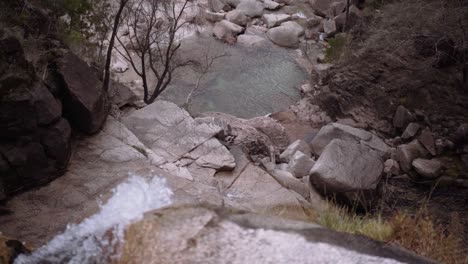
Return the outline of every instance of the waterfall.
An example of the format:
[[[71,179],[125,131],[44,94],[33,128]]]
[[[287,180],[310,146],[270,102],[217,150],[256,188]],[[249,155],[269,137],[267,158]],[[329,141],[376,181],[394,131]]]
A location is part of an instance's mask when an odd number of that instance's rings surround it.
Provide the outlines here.
[[[100,211],[96,214],[86,219],[79,224],[69,225],[63,233],[58,235],[45,245],[36,250],[30,255],[21,255],[15,260],[14,264],[45,263],[63,263],[76,264],[97,263],[118,258],[120,253],[120,249],[123,244],[124,238],[124,230],[126,226],[141,219],[146,212],[160,208],[169,205],[171,202],[172,191],[167,187],[165,179],[161,177],[155,176],[148,181],[140,176],[135,175],[131,175],[127,180],[116,187],[112,192],[111,198],[104,204],[100,206]]]

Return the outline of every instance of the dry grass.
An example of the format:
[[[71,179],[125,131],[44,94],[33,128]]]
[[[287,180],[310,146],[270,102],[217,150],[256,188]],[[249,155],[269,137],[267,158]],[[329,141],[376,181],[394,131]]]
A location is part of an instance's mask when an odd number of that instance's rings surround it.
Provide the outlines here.
[[[323,226],[337,231],[363,235],[379,241],[397,244],[420,255],[428,257],[442,263],[458,264],[459,263],[468,263],[468,248],[464,246],[460,235],[463,234],[463,228],[457,216],[453,215],[451,225],[447,228],[439,224],[435,224],[435,221],[422,209],[415,215],[399,212],[392,217],[385,220],[378,214],[361,216],[349,211],[343,207],[338,207],[329,202],[325,210],[315,213],[312,217],[312,221]]]

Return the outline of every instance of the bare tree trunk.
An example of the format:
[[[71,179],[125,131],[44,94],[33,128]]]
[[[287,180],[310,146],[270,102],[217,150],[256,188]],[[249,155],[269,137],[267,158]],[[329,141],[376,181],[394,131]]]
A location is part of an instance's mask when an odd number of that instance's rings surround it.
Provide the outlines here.
[[[103,87],[104,91],[108,91],[110,79],[110,67],[112,55],[112,51],[114,47],[115,40],[120,22],[120,19],[125,6],[128,2],[130,0],[120,0],[119,8],[117,13],[114,19],[114,23],[111,38],[109,44],[108,51],[107,49],[106,62],[104,72],[104,76]]]
[[[346,14],[344,26],[343,30],[345,33],[348,29],[349,17],[350,1],[351,0],[347,0],[346,7]]]

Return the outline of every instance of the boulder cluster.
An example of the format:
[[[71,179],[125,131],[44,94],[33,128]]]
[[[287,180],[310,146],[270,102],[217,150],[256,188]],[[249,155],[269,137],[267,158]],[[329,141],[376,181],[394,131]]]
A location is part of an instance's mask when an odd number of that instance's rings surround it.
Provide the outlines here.
[[[340,0],[331,1],[327,0],[311,0],[309,4],[311,12],[307,15],[302,12],[291,12],[292,9],[285,8],[295,5],[292,1],[272,0],[238,0],[234,1],[226,0],[209,0],[209,10],[206,10],[204,16],[208,21],[214,23],[213,34],[216,38],[220,39],[228,43],[235,43],[236,41],[243,45],[250,47],[260,45],[264,40],[268,39],[275,44],[279,46],[291,48],[296,48],[303,39],[313,39],[318,40],[320,35],[324,38],[333,36],[338,32],[344,30],[345,25],[350,28],[357,24],[362,17],[361,11],[356,7],[357,3],[353,3],[349,8],[348,21],[346,21],[346,0]]]

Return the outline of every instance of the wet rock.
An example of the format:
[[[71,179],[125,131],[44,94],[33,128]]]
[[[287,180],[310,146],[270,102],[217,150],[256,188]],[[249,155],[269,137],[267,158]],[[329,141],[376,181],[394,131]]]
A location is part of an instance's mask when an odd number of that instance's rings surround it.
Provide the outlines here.
[[[276,10],[280,8],[281,6],[280,4],[274,1],[270,0],[264,0],[263,3],[265,9],[272,10]]]
[[[423,157],[427,155],[428,153],[426,149],[421,145],[417,139],[416,139],[407,144],[404,144],[397,147],[396,157],[403,172],[407,173],[411,170],[412,166],[411,165],[413,161],[417,158]]]
[[[296,152],[299,151],[306,155],[310,158],[311,152],[310,146],[304,141],[302,140],[297,140],[292,143],[292,144],[288,146],[286,150],[281,153],[280,158],[281,160],[285,162],[289,162]]]
[[[442,169],[442,165],[440,161],[436,159],[431,159],[431,160],[419,158],[416,158],[412,163],[412,165],[418,174],[424,177],[431,178],[436,178],[441,175],[440,174]]]
[[[389,159],[385,161],[384,166],[384,171],[386,174],[393,175],[399,175],[400,173],[400,168],[398,162],[392,159]]]
[[[301,178],[308,175],[315,163],[315,161],[300,151],[296,151],[292,157],[291,158],[288,165],[289,169],[289,173],[290,172],[297,178]]]
[[[420,128],[420,125],[418,123],[412,122],[406,128],[401,137],[401,138],[406,139],[408,139],[414,137],[418,132]]]
[[[383,142],[380,138],[373,134],[367,131],[349,126],[336,123],[332,123],[323,127],[322,127],[318,133],[311,142],[310,145],[314,154],[321,155],[326,146],[334,139],[340,139],[346,141],[351,141],[359,143],[366,145],[384,155],[388,155],[390,151],[390,147]]]
[[[247,35],[243,34],[243,35],[238,36],[237,41],[238,44],[251,48],[260,46],[266,43],[266,39],[262,37],[253,35]]]
[[[421,133],[419,137],[418,138],[419,142],[433,155],[436,155],[436,150],[435,143],[432,131],[431,130],[429,127],[426,127]]]
[[[415,119],[414,118],[410,111],[403,106],[401,104],[397,109],[394,116],[393,121],[393,126],[396,128],[402,129],[407,127],[409,123],[413,121]]]
[[[266,24],[267,28],[272,28],[278,26],[282,23],[287,21],[291,19],[291,15],[285,14],[264,14],[262,17],[263,22]]]
[[[297,35],[295,30],[294,30],[289,27],[284,26],[280,26],[280,27],[271,28],[271,29],[267,31],[267,37],[274,43],[279,46],[291,48],[297,47],[299,43],[299,39]]]
[[[336,33],[337,29],[335,21],[331,20],[324,20],[322,21],[323,31],[328,35],[326,36],[331,36]]]
[[[298,37],[301,37],[305,32],[304,28],[296,22],[294,21],[289,21],[282,23],[281,26],[289,27],[290,28],[295,32]]]
[[[252,18],[262,16],[264,9],[264,7],[262,3],[256,0],[242,0],[238,6],[235,9],[239,11],[245,15]]]
[[[249,18],[238,10],[232,10],[226,14],[226,20],[230,21],[231,22],[240,26],[246,26],[249,21]]]
[[[237,38],[237,35],[241,34],[244,30],[244,28],[240,26],[226,20],[223,20],[223,21],[216,23],[213,29],[213,34],[219,39],[227,42],[231,42]]]
[[[214,23],[219,22],[223,20],[224,20],[226,14],[224,13],[212,12],[207,10],[206,12],[205,10],[205,16],[208,21]]]
[[[103,125],[106,119],[110,109],[110,105],[107,96],[103,90],[102,85],[94,71],[82,60],[71,52],[67,52],[63,57],[58,60],[55,75],[57,86],[61,89],[64,94],[63,103],[65,115],[67,116],[72,126],[84,133],[89,134],[96,133]]]
[[[361,144],[350,141],[346,141],[339,139],[333,139],[326,147],[321,155],[313,167],[310,173],[310,182],[320,190],[327,192],[345,192],[369,190],[375,190],[381,178],[382,172],[384,167],[379,154],[368,147]]]

